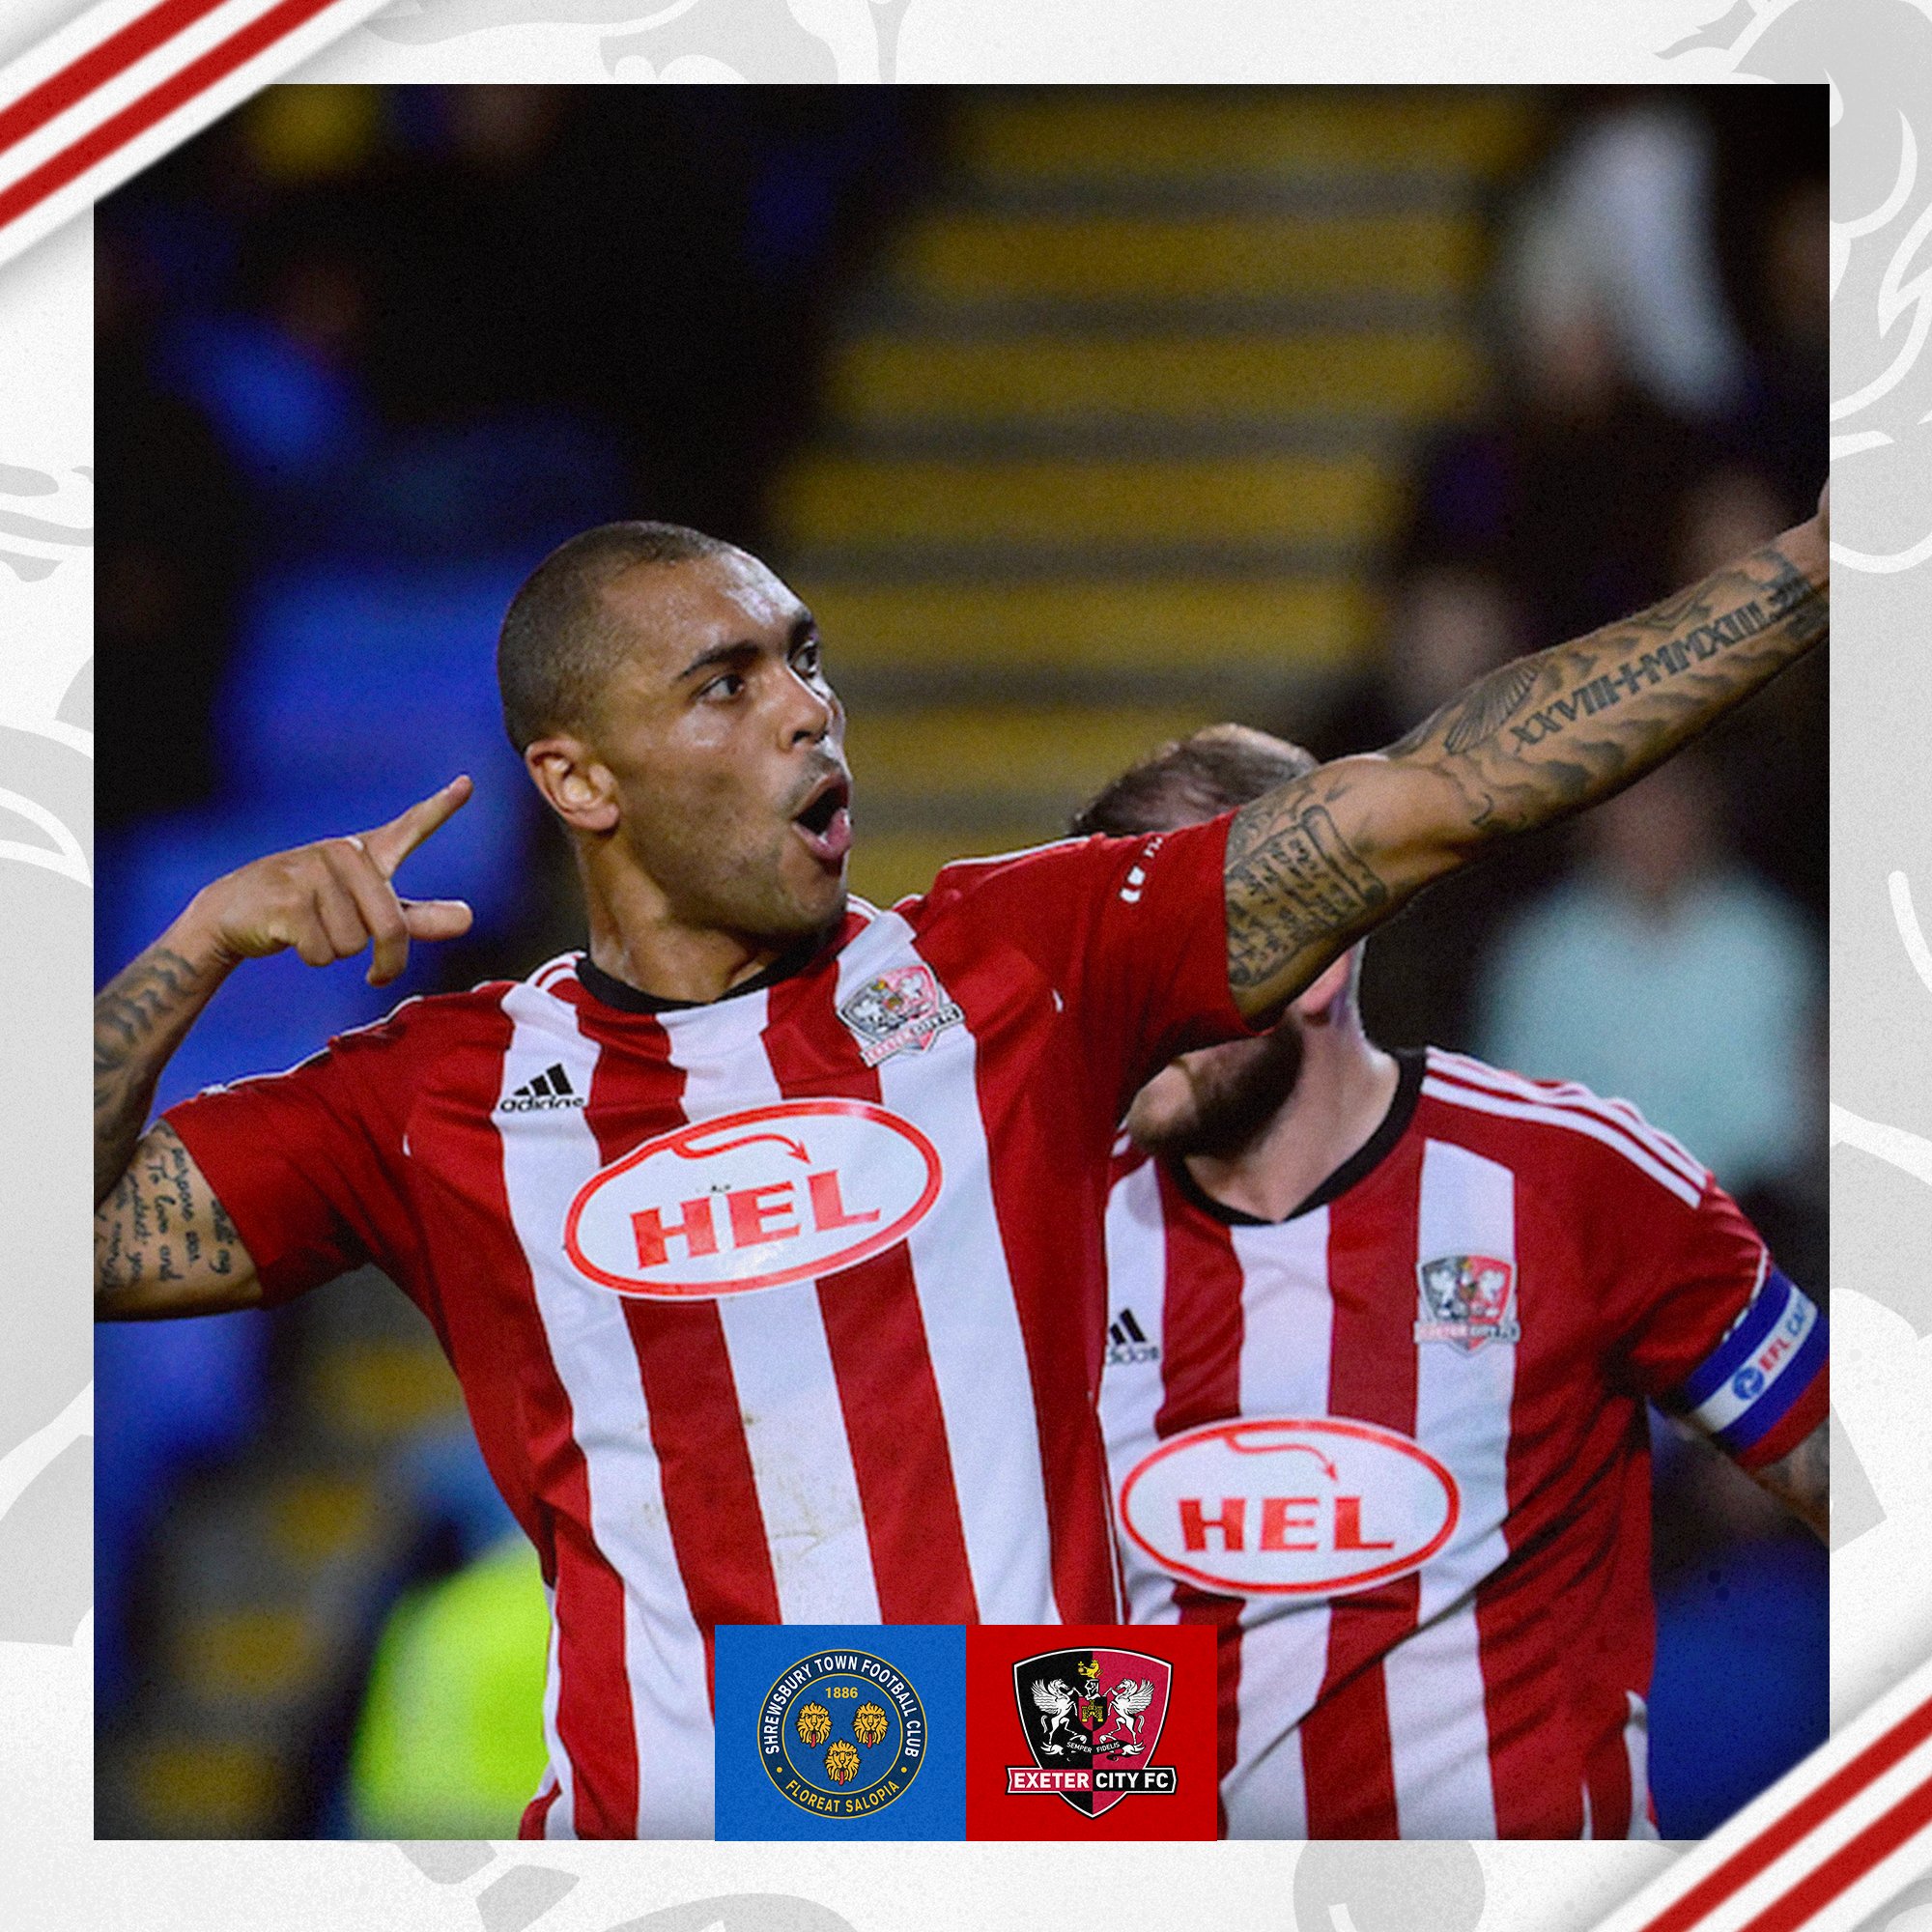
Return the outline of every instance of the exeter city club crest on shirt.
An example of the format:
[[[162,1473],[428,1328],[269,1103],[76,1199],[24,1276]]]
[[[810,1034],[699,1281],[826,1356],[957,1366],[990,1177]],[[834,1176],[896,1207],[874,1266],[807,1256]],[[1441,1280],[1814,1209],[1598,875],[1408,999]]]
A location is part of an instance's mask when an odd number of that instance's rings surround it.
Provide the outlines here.
[[[1418,1264],[1419,1308],[1414,1329],[1414,1342],[1447,1342],[1469,1353],[1491,1341],[1517,1343],[1521,1333],[1515,1312],[1515,1269],[1510,1262],[1485,1255],[1446,1255]]]
[[[944,993],[931,970],[921,963],[887,970],[869,980],[838,1007],[838,1016],[859,1041],[861,1059],[868,1068],[903,1051],[924,1052],[943,1030],[963,1020],[963,1010]]]

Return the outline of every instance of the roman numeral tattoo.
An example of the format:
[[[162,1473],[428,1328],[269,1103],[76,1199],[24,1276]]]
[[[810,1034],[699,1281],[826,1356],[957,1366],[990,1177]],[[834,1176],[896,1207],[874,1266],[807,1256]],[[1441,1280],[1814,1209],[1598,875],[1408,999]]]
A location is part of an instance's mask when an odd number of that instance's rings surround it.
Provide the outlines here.
[[[1306,985],[1325,964],[1435,877],[1467,863],[1496,838],[1549,824],[1619,790],[1676,751],[1828,636],[1830,610],[1821,544],[1814,577],[1775,545],[1627,620],[1492,671],[1378,756],[1337,760],[1256,801],[1237,813],[1230,832],[1226,867],[1230,980],[1242,1009],[1257,1015]]]

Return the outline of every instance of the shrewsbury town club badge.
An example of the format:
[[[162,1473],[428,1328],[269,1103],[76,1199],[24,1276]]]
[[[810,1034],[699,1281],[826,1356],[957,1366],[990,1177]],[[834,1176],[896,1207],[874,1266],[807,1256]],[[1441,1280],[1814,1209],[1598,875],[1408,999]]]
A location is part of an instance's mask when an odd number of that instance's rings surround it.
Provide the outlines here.
[[[927,1736],[925,1712],[916,1688],[898,1667],[867,1651],[821,1652],[802,1658],[774,1682],[758,1712],[759,1758],[776,1790],[798,1807],[830,1818],[868,1815],[893,1803],[909,1786],[921,1768]]]

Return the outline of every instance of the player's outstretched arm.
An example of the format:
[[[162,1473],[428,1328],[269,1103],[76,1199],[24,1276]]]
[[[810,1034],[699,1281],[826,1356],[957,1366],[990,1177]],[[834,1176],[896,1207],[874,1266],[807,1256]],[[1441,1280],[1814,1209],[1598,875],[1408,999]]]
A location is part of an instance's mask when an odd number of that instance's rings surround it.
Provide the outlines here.
[[[260,1304],[262,1291],[253,1262],[225,1211],[184,1144],[165,1122],[158,1122],[139,1141],[128,1168],[96,1210],[96,1320],[131,1320],[229,1312]]]
[[[260,859],[204,888],[162,936],[101,990],[95,1003],[96,1316],[132,1318],[216,1312],[253,1305],[261,1295],[253,1263],[185,1147],[164,1122],[142,1134],[160,1073],[209,1001],[240,960],[294,948],[308,964],[324,965],[372,948],[369,982],[386,984],[404,971],[410,941],[456,938],[470,925],[470,910],[460,902],[400,899],[389,881],[402,861],[470,796],[469,780],[461,777],[382,827],[358,836],[325,840]]]
[[[1233,821],[1225,858],[1230,980],[1239,1009],[1252,1019],[1268,1014],[1310,982],[1327,963],[1430,882],[1474,860],[1497,839],[1564,818],[1620,790],[1671,754],[1827,637],[1829,608],[1829,505],[1822,497],[1818,516],[1676,596],[1583,638],[1511,663],[1476,684],[1382,753],[1335,760],[1245,807]]]
[[[1795,1448],[1778,1460],[1751,1472],[1753,1479],[1825,1541],[1829,1536],[1830,1487],[1828,1423],[1820,1423]]]

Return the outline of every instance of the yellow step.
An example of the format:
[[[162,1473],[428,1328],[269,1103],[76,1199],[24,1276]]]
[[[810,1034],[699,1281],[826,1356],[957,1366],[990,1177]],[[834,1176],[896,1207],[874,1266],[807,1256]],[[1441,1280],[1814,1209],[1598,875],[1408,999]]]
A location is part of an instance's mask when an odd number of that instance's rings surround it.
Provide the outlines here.
[[[1112,707],[964,705],[896,710],[869,708],[852,721],[847,737],[862,838],[867,799],[916,813],[922,801],[939,791],[953,799],[978,792],[986,798],[988,822],[999,822],[1002,797],[1078,803],[1160,744],[1216,721],[1209,709],[1182,705]],[[1039,837],[1060,837],[1064,823],[1043,827]],[[1006,815],[1013,823],[1030,822],[1023,811]]]
[[[306,1473],[290,1477],[277,1486],[270,1504],[272,1533],[282,1556],[304,1566],[321,1565],[367,1542],[377,1528],[376,1497],[371,1484],[360,1478],[321,1473]]]
[[[328,1352],[317,1365],[314,1383],[316,1404],[333,1426],[358,1438],[377,1438],[400,1434],[456,1417],[463,1409],[460,1390],[441,1353],[428,1342],[387,1341],[344,1345]]]
[[[880,459],[822,455],[806,458],[786,473],[774,492],[773,520],[784,547],[929,544],[1363,544],[1384,533],[1394,513],[1396,479],[1374,458],[1281,456],[1174,460]]]
[[[262,1836],[270,1828],[282,1795],[284,1773],[280,1761],[265,1747],[242,1741],[178,1739],[152,1744],[139,1751],[130,1768],[135,1800],[153,1837],[238,1837]]]
[[[847,668],[879,673],[1016,669],[1040,664],[1074,671],[1160,673],[1233,663],[1261,671],[1328,669],[1355,661],[1372,646],[1377,619],[1377,603],[1358,582],[1343,579],[1271,578],[1259,580],[1089,581],[895,584],[802,580],[794,585],[818,616],[834,684]]]
[[[1121,339],[1034,334],[1009,339],[938,340],[881,334],[850,341],[835,361],[829,391],[832,410],[846,422],[869,427],[915,422],[1091,419],[1248,422],[1323,414],[1430,420],[1466,408],[1477,395],[1482,364],[1470,340],[1446,333],[1377,331],[1313,335],[1164,336]]]
[[[1234,175],[1447,170],[1488,178],[1512,164],[1525,152],[1534,129],[1532,109],[1520,95],[1469,89],[1323,89],[1233,93],[1223,89],[1153,90],[1123,88],[972,97],[960,123],[957,151],[972,173],[996,182],[1195,181]]]
[[[199,1695],[257,1699],[276,1694],[301,1683],[316,1668],[317,1651],[314,1624],[302,1609],[286,1606],[258,1606],[224,1610],[196,1618],[181,1627],[175,1647],[178,1682]]]
[[[906,232],[891,259],[891,272],[901,287],[940,300],[1254,300],[1369,295],[1442,298],[1471,288],[1483,269],[1485,249],[1479,223],[1465,214],[1406,213],[1303,216],[1265,214],[1144,214],[962,212],[935,214]]]

